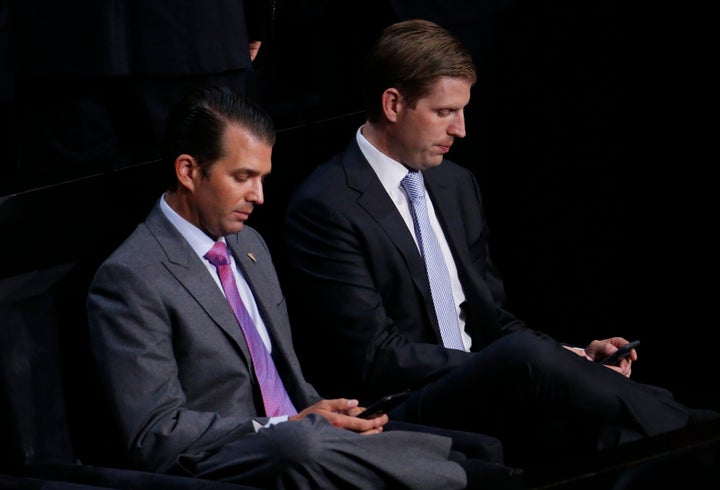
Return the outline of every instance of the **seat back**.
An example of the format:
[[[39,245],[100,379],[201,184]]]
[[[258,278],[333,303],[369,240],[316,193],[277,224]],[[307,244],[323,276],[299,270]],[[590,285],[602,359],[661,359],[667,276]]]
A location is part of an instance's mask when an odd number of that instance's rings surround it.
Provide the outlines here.
[[[91,464],[121,468],[127,466],[127,452],[121,443],[102,390],[91,353],[85,308],[86,295],[95,270],[144,217],[162,190],[156,164],[152,163],[8,196],[0,197],[0,228],[4,232],[0,244],[0,436],[10,443],[0,445],[0,465],[8,467],[55,462]]]
[[[57,321],[54,303],[49,293],[53,286],[71,269],[73,265],[64,265],[40,271],[0,279],[0,432],[3,442],[0,446],[0,463],[5,469],[28,464],[51,462],[61,462],[72,463],[75,459],[67,416],[61,376],[57,334]]]

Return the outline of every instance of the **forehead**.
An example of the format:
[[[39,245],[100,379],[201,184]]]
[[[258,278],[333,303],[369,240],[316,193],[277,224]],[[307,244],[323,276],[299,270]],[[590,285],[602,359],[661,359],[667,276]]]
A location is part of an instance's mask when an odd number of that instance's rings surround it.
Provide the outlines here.
[[[427,95],[421,99],[433,106],[438,105],[450,107],[464,107],[469,103],[472,84],[469,80],[461,78],[442,77],[436,81]]]
[[[257,139],[245,126],[239,123],[231,122],[225,125],[222,135],[222,145],[224,149],[230,151],[246,145],[252,140]]]
[[[242,169],[258,173],[265,174],[270,172],[272,149],[272,145],[255,135],[240,124],[232,123],[227,125],[223,132],[222,143],[224,151],[224,157],[219,160],[236,169]]]

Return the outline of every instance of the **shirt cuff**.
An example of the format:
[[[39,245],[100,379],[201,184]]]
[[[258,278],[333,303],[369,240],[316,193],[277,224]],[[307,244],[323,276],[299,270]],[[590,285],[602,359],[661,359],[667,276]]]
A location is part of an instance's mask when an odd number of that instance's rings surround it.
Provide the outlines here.
[[[261,429],[270,427],[270,426],[288,421],[289,416],[285,415],[283,416],[271,417],[265,425],[263,425],[259,422],[257,420],[253,420],[253,427],[256,433]]]

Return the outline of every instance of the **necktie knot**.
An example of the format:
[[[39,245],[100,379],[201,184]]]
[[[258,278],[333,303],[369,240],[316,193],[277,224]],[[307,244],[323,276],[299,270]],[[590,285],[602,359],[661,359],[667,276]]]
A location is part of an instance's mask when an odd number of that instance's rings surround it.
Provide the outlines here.
[[[421,172],[412,170],[401,180],[401,185],[405,190],[411,201],[415,201],[416,199],[423,198],[425,193],[424,182],[423,177]]]
[[[218,240],[213,246],[204,256],[210,263],[216,267],[220,266],[224,266],[229,264],[229,260],[226,245],[222,242]]]

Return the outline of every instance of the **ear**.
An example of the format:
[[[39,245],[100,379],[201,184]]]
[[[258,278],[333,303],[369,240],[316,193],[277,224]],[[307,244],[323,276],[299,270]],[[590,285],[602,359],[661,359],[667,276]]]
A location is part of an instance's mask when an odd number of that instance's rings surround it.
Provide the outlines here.
[[[192,190],[194,189],[195,178],[200,169],[192,156],[185,154],[180,154],[175,161],[175,169],[176,177],[180,186]]]
[[[387,88],[382,95],[382,101],[383,113],[388,120],[392,122],[397,122],[398,114],[401,108],[402,102],[402,97],[398,90],[394,88]]]

